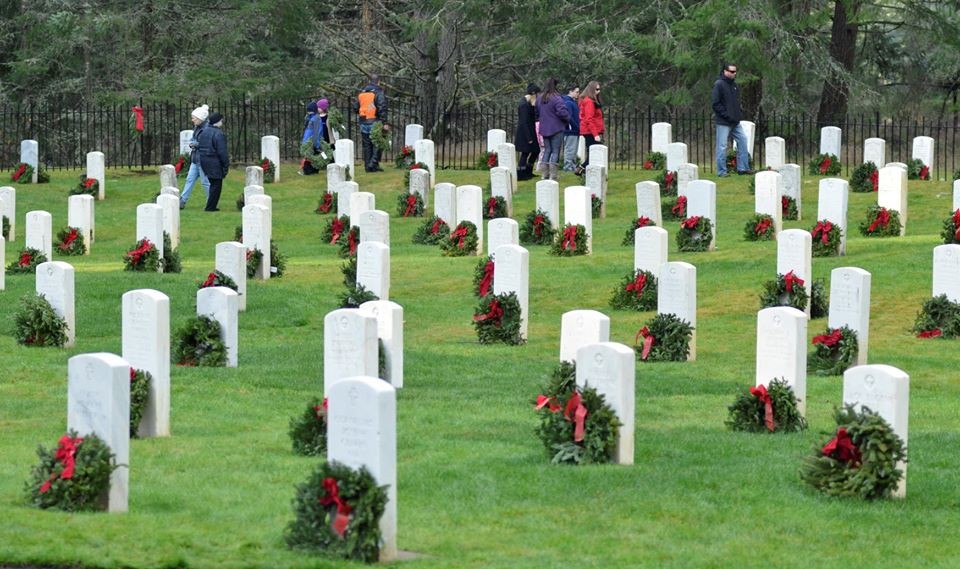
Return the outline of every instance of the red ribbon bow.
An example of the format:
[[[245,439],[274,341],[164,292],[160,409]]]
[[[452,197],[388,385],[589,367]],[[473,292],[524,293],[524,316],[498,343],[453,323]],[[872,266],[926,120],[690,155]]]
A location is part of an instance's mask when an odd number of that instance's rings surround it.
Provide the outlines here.
[[[783,214],[785,215],[788,213],[790,202],[788,196],[782,196],[781,201],[781,209]]]
[[[483,271],[483,275],[479,284],[479,296],[483,297],[488,294],[494,275],[494,262],[488,260],[485,265]]]
[[[772,400],[764,384],[757,387],[750,388],[750,394],[760,400],[764,405],[764,422],[769,431],[773,432],[775,429],[774,415],[773,413]]]
[[[540,410],[546,406],[551,412],[556,412],[560,411],[561,407],[557,401],[556,397],[548,397],[541,394],[537,398],[536,410]]]
[[[350,507],[339,495],[339,490],[337,480],[331,477],[327,477],[322,482],[325,491],[325,495],[319,499],[322,506],[327,507],[332,505],[336,505],[336,515],[333,524],[333,528],[341,538],[344,537],[349,521]]]
[[[928,330],[920,332],[917,337],[922,339],[929,338],[934,338],[942,336],[942,330],[938,328],[936,329]]]
[[[136,372],[136,371],[133,367],[129,367],[129,378],[131,383],[135,380]]]
[[[264,158],[261,164],[261,167],[264,172],[268,171],[270,168],[270,161],[268,158]]]
[[[18,266],[22,268],[30,265],[32,260],[32,255],[28,252],[23,252],[20,257],[18,262]]]
[[[175,166],[175,171],[178,175],[180,173],[183,167],[185,162],[183,157],[180,157],[177,162]]]
[[[836,436],[827,443],[822,449],[823,456],[828,456],[837,460],[856,464],[862,461],[861,452],[856,446],[844,427],[840,427],[837,431]]]
[[[564,412],[564,416],[567,421],[575,424],[574,438],[574,442],[579,442],[583,441],[585,429],[585,419],[588,413],[587,409],[582,403],[582,398],[580,392],[575,392],[568,401]]]
[[[681,226],[686,229],[695,229],[697,226],[702,216],[693,216],[682,221]]]
[[[868,228],[868,232],[872,233],[879,227],[887,227],[890,221],[890,214],[886,208],[881,208],[877,214],[876,219],[872,222]]]
[[[492,218],[495,214],[495,210],[497,205],[497,201],[496,197],[490,197],[487,202],[488,213],[488,217]]]
[[[476,322],[492,321],[496,327],[500,327],[502,323],[501,320],[504,314],[502,307],[497,299],[493,299],[490,303],[488,312],[484,314],[477,314],[473,316],[473,321]]]
[[[465,248],[465,238],[468,232],[466,226],[460,225],[454,231],[451,235],[450,238],[451,241],[457,238],[457,247],[461,249]]]
[[[874,192],[878,192],[879,172],[875,169],[870,175],[870,179]]]
[[[829,234],[832,230],[833,227],[831,222],[828,221],[824,222],[818,222],[813,231],[811,232],[814,239],[815,238],[820,237],[823,244],[827,244],[829,241]]]
[[[216,280],[216,272],[210,272],[206,280],[201,284],[201,288],[204,288],[213,286]]]
[[[771,219],[764,218],[757,222],[754,230],[755,234],[759,236],[764,234],[768,231],[771,226]]]
[[[646,360],[655,342],[655,337],[650,332],[647,326],[645,326],[640,330],[639,330],[635,337],[635,344],[638,342],[640,337],[644,337],[644,342],[640,360]]]
[[[646,170],[652,170],[654,165],[652,161],[645,161],[643,164],[643,169]]]
[[[821,175],[825,174],[830,167],[832,163],[832,159],[829,157],[825,157],[823,161],[821,162],[819,170]]]
[[[347,239],[348,239],[349,254],[352,256],[356,254],[357,244],[358,246],[356,234],[352,229],[348,233]]]
[[[79,445],[83,442],[83,438],[79,437],[72,438],[67,435],[63,435],[59,441],[57,450],[55,454],[55,459],[63,464],[64,468],[58,477],[64,480],[68,480],[73,477],[75,469],[75,458]],[[58,478],[54,472],[49,479],[41,485],[39,492],[42,494],[48,492],[52,486],[52,482]]]
[[[921,180],[925,180],[929,179],[929,172],[930,170],[928,166],[922,166],[919,172],[919,179]]]
[[[955,236],[956,240],[960,241],[960,208],[953,213],[952,220],[956,228],[955,232]]]
[[[795,275],[791,269],[784,277],[785,284],[785,288],[787,293],[793,293],[793,286],[803,286],[805,283],[805,281]]]
[[[671,211],[674,216],[686,216],[686,210],[687,200],[686,196],[679,196],[674,206],[671,207]]]
[[[645,216],[640,216],[636,221],[636,228],[642,228],[650,224],[651,222],[650,218],[649,218]]]
[[[675,175],[673,171],[668,171],[665,176],[665,189],[668,189],[672,187],[675,179]]]
[[[436,235],[439,231],[442,226],[447,224],[443,221],[444,220],[437,218],[439,219],[435,220],[431,228],[431,234]]]
[[[326,396],[323,400],[322,404],[314,406],[314,410],[319,421],[324,421],[326,417],[328,406],[328,399]]]
[[[131,109],[135,117],[135,127],[138,132],[144,132],[144,109],[138,105],[136,105]]]
[[[84,182],[83,184],[84,188],[88,189],[98,182],[98,180],[93,178],[87,178]]]
[[[497,165],[498,156],[497,153],[489,153],[487,159],[487,166],[490,168],[496,167]]]
[[[328,213],[332,207],[332,194],[328,193],[325,193],[321,204],[317,209],[322,213]]]
[[[77,239],[79,234],[77,230],[72,227],[70,231],[59,246],[60,250],[65,251],[70,248],[73,242]]]
[[[647,277],[645,273],[641,273],[636,276],[634,281],[626,285],[625,290],[635,292],[636,296],[639,298],[642,294],[645,288],[647,281]]]
[[[577,226],[569,226],[564,229],[562,244],[562,249],[569,250],[576,250],[576,242]]]
[[[411,194],[406,198],[407,206],[404,212],[403,217],[407,217],[414,213],[417,200],[417,196],[415,194]]]
[[[836,345],[842,338],[841,330],[838,328],[833,330],[830,334],[818,335],[812,339],[812,345],[822,344],[828,348]]]
[[[20,177],[24,174],[26,170],[26,166],[25,164],[21,164],[17,170],[16,170],[12,176],[12,180],[16,182],[17,181],[19,181]]]
[[[543,215],[536,215],[533,221],[533,229],[535,237],[541,237],[543,229],[544,217]]]
[[[142,257],[144,255],[149,252],[153,245],[148,239],[144,239],[141,244],[141,246],[132,251],[128,252],[127,256],[131,261],[131,263],[135,265],[138,264]]]
[[[332,220],[331,228],[332,238],[329,244],[335,244],[339,239],[342,233],[344,228],[344,224],[341,220],[337,218]]]

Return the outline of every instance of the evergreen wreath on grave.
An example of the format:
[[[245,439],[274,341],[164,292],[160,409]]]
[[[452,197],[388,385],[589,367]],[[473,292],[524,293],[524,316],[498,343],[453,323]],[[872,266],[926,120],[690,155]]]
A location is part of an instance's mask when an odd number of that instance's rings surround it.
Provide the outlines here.
[[[14,337],[19,345],[45,347],[43,346],[62,347],[67,340],[67,321],[55,311],[47,299],[42,295],[33,294],[22,297],[20,301],[21,306],[14,316]]]
[[[321,402],[319,398],[313,396],[303,413],[290,419],[288,434],[291,440],[293,453],[298,455],[305,456],[325,456],[327,448],[327,412],[328,402],[326,396]]]
[[[305,482],[296,486],[296,493],[293,503],[295,518],[285,529],[284,538],[289,548],[314,551],[333,558],[351,559],[369,563],[378,561],[382,537],[379,525],[385,510],[387,499],[387,486],[377,486],[376,480],[366,467],[357,469],[332,461],[326,461],[319,465]]]
[[[261,161],[260,166],[263,171],[263,179],[264,183],[273,183],[275,180],[276,169],[276,165],[273,161],[266,157],[263,157]]]
[[[95,178],[91,178],[81,177],[81,181],[69,191],[68,195],[85,195],[98,196],[99,192],[99,181]]]
[[[922,160],[917,158],[907,161],[907,167],[908,179],[912,180],[919,179],[919,180],[926,181],[930,179],[930,170],[928,166],[924,164]]]
[[[550,253],[555,256],[578,256],[588,254],[587,242],[585,226],[578,224],[566,224],[562,233],[557,235],[556,239],[552,243]]]
[[[370,135],[370,140],[375,150],[382,152],[388,152],[391,147],[391,142],[389,134],[389,128],[381,121],[374,122]]]
[[[197,315],[187,320],[183,327],[177,331],[174,340],[174,348],[173,359],[175,364],[188,367],[222,367],[226,365],[227,357],[226,347],[221,338],[221,327],[218,321],[207,315]]]
[[[449,235],[449,237],[440,241],[440,245],[441,251],[444,256],[466,256],[475,254],[478,249],[478,239],[476,226],[472,222],[466,221],[462,221]]]
[[[427,164],[422,162],[413,162],[407,170],[405,170],[403,188],[409,188],[410,182],[410,172],[415,169],[422,169],[428,172],[431,172]]]
[[[677,173],[674,171],[664,170],[658,175],[655,180],[659,185],[661,189],[661,196],[676,196],[678,188],[677,185]]]
[[[601,197],[592,193],[591,198],[591,215],[592,219],[596,219],[600,218],[603,203]]]
[[[912,331],[918,338],[954,338],[960,336],[960,304],[951,301],[944,293],[925,301],[917,315],[913,326]]]
[[[746,241],[768,241],[775,238],[775,227],[773,217],[767,214],[755,214],[746,224],[744,228],[744,236]]]
[[[350,217],[346,215],[330,218],[326,223],[320,237],[322,242],[332,245],[337,245],[340,240],[344,237],[344,233],[351,228]]]
[[[338,296],[339,308],[357,308],[365,302],[380,299],[372,292],[367,290],[364,286],[357,283],[357,260],[355,256],[348,258],[346,262],[341,266],[341,271],[344,277],[343,283],[347,290]]]
[[[856,332],[848,327],[843,326],[839,328],[827,328],[823,334],[815,336],[812,340],[814,351],[808,358],[808,371],[820,376],[841,376],[845,370],[855,364],[858,353],[858,340]]]
[[[421,195],[417,192],[408,193],[402,192],[398,195],[397,204],[397,212],[400,217],[423,217],[425,209],[424,201]]]
[[[15,183],[24,184],[32,183],[32,177],[34,169],[32,165],[21,162],[14,169],[11,175],[11,181]]]
[[[345,137],[347,131],[343,115],[339,108],[332,105],[330,105],[327,111],[327,125],[332,137],[334,132],[337,133],[336,137]]]
[[[658,314],[636,334],[634,349],[640,361],[654,362],[663,361],[686,361],[690,350],[689,346],[694,328],[691,324],[673,314]],[[641,338],[643,338],[643,343],[639,344]]]
[[[748,193],[753,196],[756,192],[756,181],[755,177],[751,177],[747,185]]]
[[[811,231],[812,239],[812,257],[818,257],[835,256],[839,254],[839,248],[841,240],[840,227],[825,219],[819,220]]]
[[[793,197],[785,195],[781,197],[782,217],[785,220],[799,220],[799,210],[796,201]]]
[[[187,153],[181,153],[178,157],[174,164],[175,172],[178,177],[186,176],[189,170],[189,165],[191,162],[191,155],[188,151]]]
[[[799,411],[795,393],[783,378],[770,380],[767,386],[762,385],[744,390],[739,393],[733,404],[728,407],[728,417],[725,423],[731,430],[750,432],[798,432],[807,429],[806,421]]]
[[[324,172],[328,164],[333,163],[334,155],[334,150],[332,146],[324,140],[320,140],[320,150],[316,153],[310,140],[300,145],[301,165],[301,172],[305,165],[309,162],[313,168],[319,172]]]
[[[150,388],[153,378],[149,372],[130,367],[130,396],[129,425],[131,438],[137,438],[139,427],[141,422],[149,400]]]
[[[828,313],[829,305],[828,294],[824,278],[820,278],[813,281],[811,289],[811,298],[810,303],[811,315],[811,319],[816,319],[826,317]]]
[[[656,225],[654,221],[645,216],[641,216],[632,222],[630,226],[626,232],[622,241],[622,245],[635,245],[635,230],[641,228]]]
[[[41,164],[38,167],[37,184],[45,184],[50,182],[50,175],[48,171],[45,166]]]
[[[209,273],[205,280],[198,284],[198,289],[201,289],[211,287],[218,287],[220,286],[229,288],[239,293],[239,288],[237,283],[229,276],[218,270]]]
[[[656,170],[663,171],[666,167],[666,155],[661,152],[651,152],[646,155],[643,165],[643,170]]]
[[[179,252],[179,248],[173,249],[171,238],[167,232],[163,232],[163,238],[164,256],[162,260],[163,268],[163,273],[180,273],[182,270],[182,266],[181,257]]]
[[[838,157],[832,154],[819,154],[811,159],[808,165],[808,172],[812,175],[821,175],[834,176],[839,174],[841,170],[841,163]]]
[[[580,390],[576,384],[576,369],[574,363],[564,361],[554,370],[544,390],[533,402],[539,417],[540,423],[535,432],[543,444],[553,464],[589,464],[610,462],[615,449],[621,423],[613,410],[595,388],[587,386]]]
[[[473,317],[473,324],[481,344],[503,343],[511,345],[522,345],[524,341],[520,333],[521,317],[520,303],[514,291],[502,294],[489,294],[480,298],[478,307]]]
[[[498,156],[496,152],[483,151],[478,157],[476,164],[476,168],[479,170],[489,170],[498,165]]]
[[[57,235],[56,251],[61,255],[70,256],[83,255],[86,251],[85,241],[83,235],[78,228],[68,226],[60,230]]]
[[[868,161],[856,167],[851,174],[849,182],[851,191],[860,193],[873,192],[878,191],[879,172],[876,164],[871,161]]]
[[[334,194],[325,191],[322,198],[318,201],[318,205],[314,212],[318,214],[328,214],[333,211],[334,201]]]
[[[27,498],[33,506],[43,509],[53,508],[69,512],[104,510],[110,486],[110,476],[117,467],[115,456],[105,442],[96,435],[91,433],[80,437],[75,431],[71,430],[59,439],[56,449],[39,446],[37,452],[39,463],[33,467],[26,488]]]
[[[527,245],[550,245],[554,241],[556,234],[556,230],[550,217],[543,210],[537,209],[528,213],[519,228],[519,237],[520,243]]]
[[[409,145],[404,145],[394,157],[394,162],[397,169],[409,169],[415,161],[415,150],[413,146]]]
[[[666,219],[681,221],[686,218],[687,202],[686,196],[679,196],[673,200],[663,200],[661,208],[663,218]]]
[[[708,218],[701,216],[695,216],[684,219],[680,224],[680,231],[678,231],[676,239],[679,252],[694,252],[707,251],[712,241],[712,224]]]
[[[726,166],[728,170],[737,171],[737,150],[731,146],[727,148],[725,157],[726,161]]]
[[[859,230],[862,235],[868,237],[881,237],[900,236],[902,226],[900,219],[899,212],[895,210],[889,210],[878,205],[874,204],[867,209],[866,215],[866,219],[859,224]]]
[[[945,244],[960,244],[960,209],[957,209],[951,216],[944,220],[941,235]],[[8,229],[8,225],[4,225],[6,231]]]
[[[877,413],[866,407],[857,412],[851,404],[835,411],[835,420],[838,426],[836,433],[826,444],[814,446],[812,455],[805,458],[800,474],[802,480],[816,490],[829,496],[856,497],[867,500],[889,498],[898,486],[905,473],[897,464],[907,462],[905,443],[894,431],[890,424]]]
[[[433,245],[437,245],[449,237],[450,231],[449,225],[442,219],[437,216],[432,216],[423,223],[417,230],[412,237],[412,242],[416,244]]]
[[[17,254],[17,258],[7,266],[7,270],[12,274],[35,274],[37,265],[48,261],[44,253],[36,249],[28,247],[22,250]]]
[[[156,272],[160,266],[161,262],[158,251],[155,245],[145,238],[138,241],[133,248],[126,253],[123,258],[124,262],[124,270],[130,271],[151,272]]]
[[[804,312],[809,298],[805,288],[805,281],[795,275],[792,270],[785,275],[780,274],[773,280],[764,283],[762,292],[759,296],[761,309],[780,306],[789,306]]]
[[[491,254],[485,257],[481,257],[475,268],[472,283],[472,289],[475,296],[482,298],[492,292],[493,288],[493,283],[495,263],[494,255]]]
[[[242,211],[246,204],[245,201],[245,196],[243,192],[240,192],[235,202],[237,211]]]
[[[485,206],[483,212],[483,219],[491,220],[492,219],[508,217],[508,210],[505,198],[501,196],[493,196],[486,199]]]
[[[10,228],[10,223],[9,219],[5,216],[0,215],[0,229],[0,233],[4,238],[5,240],[9,240]]]
[[[248,278],[252,278],[255,276],[263,257],[263,253],[258,249],[248,249],[246,253],[246,269]]]
[[[353,226],[348,229],[345,237],[340,239],[338,243],[338,249],[337,253],[340,258],[354,257],[357,253],[357,248],[360,242],[360,234],[358,226]]]
[[[612,308],[624,310],[647,311],[656,309],[657,303],[657,279],[651,272],[639,269],[627,273],[618,286],[614,288],[612,296],[609,303]]]

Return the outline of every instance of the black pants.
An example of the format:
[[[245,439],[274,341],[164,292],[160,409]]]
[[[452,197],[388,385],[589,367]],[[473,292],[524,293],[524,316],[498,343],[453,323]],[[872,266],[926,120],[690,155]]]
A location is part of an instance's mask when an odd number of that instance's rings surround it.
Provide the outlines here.
[[[221,194],[223,179],[209,178],[210,186],[208,198],[205,211],[218,211],[218,205]]]
[[[382,153],[382,152],[374,147],[369,133],[365,133],[361,132],[363,153],[365,170],[369,172],[372,171],[377,171],[379,168],[379,163]]]
[[[589,148],[593,145],[598,143],[593,135],[587,134],[588,135],[583,135],[585,140],[585,158],[580,167],[584,169],[589,165]]]
[[[528,180],[533,178],[535,166],[540,153],[537,151],[535,152],[521,152],[518,164],[517,175],[517,180]]]

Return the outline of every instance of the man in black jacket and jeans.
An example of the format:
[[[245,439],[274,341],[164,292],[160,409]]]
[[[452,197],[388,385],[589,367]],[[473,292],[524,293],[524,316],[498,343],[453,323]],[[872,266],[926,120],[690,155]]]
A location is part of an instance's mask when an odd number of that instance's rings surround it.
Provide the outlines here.
[[[740,124],[742,112],[739,101],[738,90],[735,80],[738,69],[735,64],[724,63],[720,76],[714,84],[712,91],[712,105],[715,115],[716,129],[717,133],[716,156],[718,177],[728,177],[726,158],[728,139],[732,136],[737,146],[737,158],[736,165],[738,174],[751,174],[747,138]]]

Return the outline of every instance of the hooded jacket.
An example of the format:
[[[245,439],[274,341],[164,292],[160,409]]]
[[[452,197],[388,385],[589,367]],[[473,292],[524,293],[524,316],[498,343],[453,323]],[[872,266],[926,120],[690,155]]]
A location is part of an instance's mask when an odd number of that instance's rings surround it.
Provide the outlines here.
[[[736,126],[741,121],[742,113],[739,101],[739,97],[738,88],[734,80],[726,77],[721,72],[720,76],[714,84],[712,91],[712,105],[715,115],[715,121],[717,125]]]

